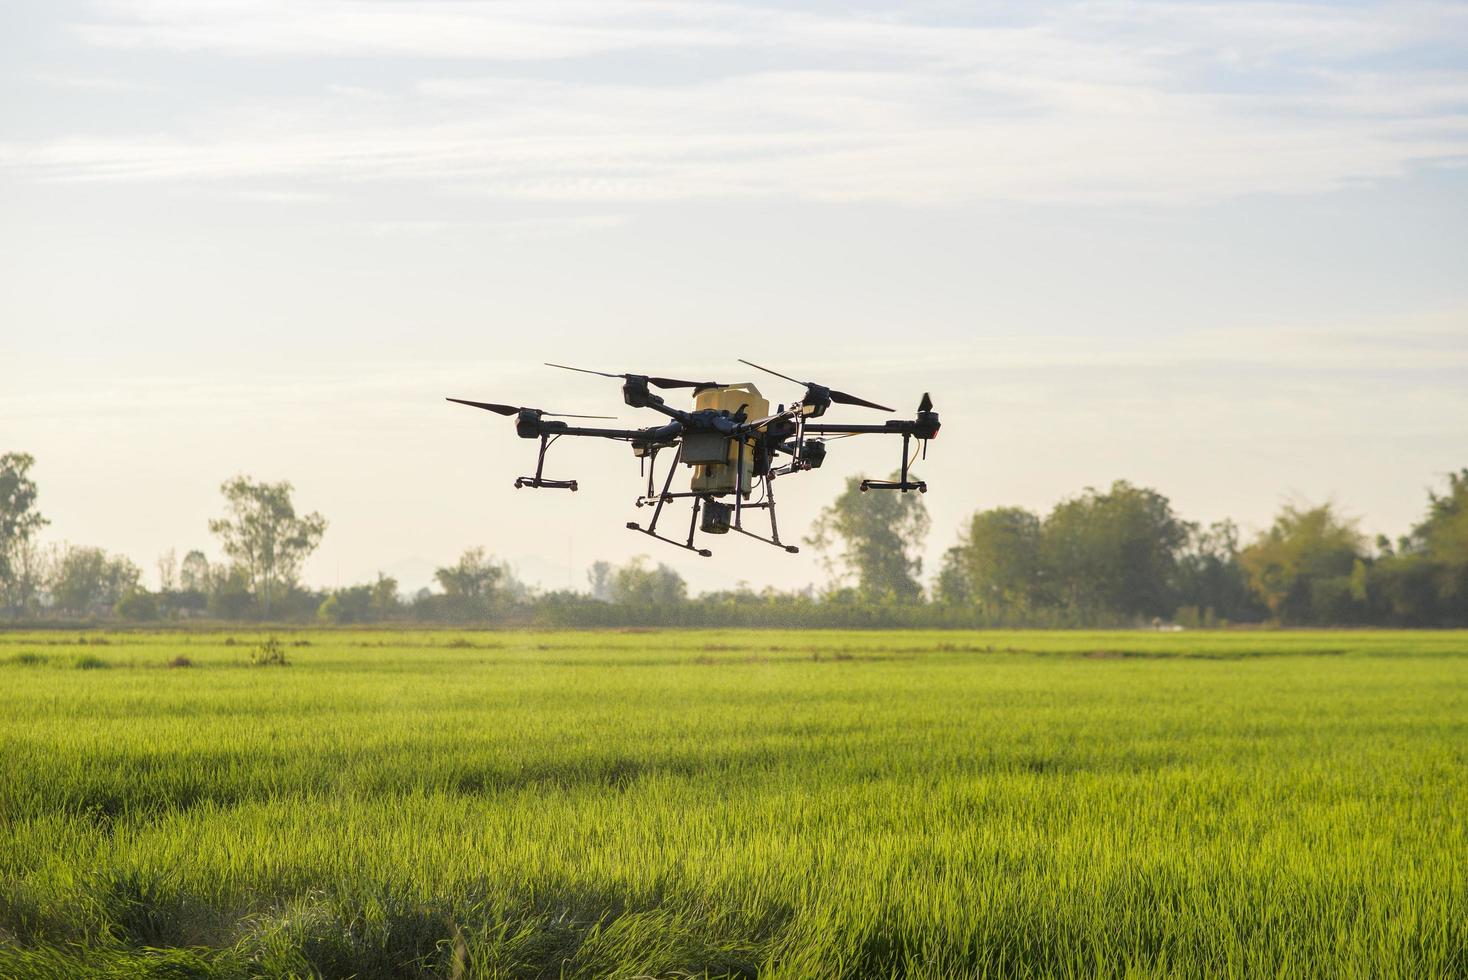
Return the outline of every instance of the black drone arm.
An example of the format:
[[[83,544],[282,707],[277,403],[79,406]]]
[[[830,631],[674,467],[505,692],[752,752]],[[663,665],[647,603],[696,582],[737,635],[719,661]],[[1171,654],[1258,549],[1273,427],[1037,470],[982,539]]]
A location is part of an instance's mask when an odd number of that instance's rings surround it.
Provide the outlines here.
[[[672,422],[664,426],[634,429],[617,429],[570,426],[562,421],[539,421],[538,430],[529,434],[521,432],[522,437],[535,438],[542,436],[569,436],[601,438],[624,441],[654,443],[670,442],[678,438],[684,429],[680,422]]]

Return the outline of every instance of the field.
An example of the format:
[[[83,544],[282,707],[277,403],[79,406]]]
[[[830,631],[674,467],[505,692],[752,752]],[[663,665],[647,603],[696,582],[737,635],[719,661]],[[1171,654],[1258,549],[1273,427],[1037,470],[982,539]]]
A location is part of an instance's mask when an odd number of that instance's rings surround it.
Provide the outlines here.
[[[258,633],[0,633],[0,976],[870,977],[1167,976],[1468,977],[1468,635],[1461,633],[554,633],[314,631],[279,634],[287,666],[253,666]]]

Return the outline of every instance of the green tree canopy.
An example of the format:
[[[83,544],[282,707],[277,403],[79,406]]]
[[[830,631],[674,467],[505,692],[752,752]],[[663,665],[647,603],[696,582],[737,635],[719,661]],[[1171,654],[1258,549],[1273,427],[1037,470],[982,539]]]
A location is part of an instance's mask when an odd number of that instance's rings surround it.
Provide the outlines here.
[[[19,552],[26,546],[35,532],[49,522],[35,509],[38,492],[37,486],[28,474],[35,461],[28,453],[10,452],[0,456],[0,590],[5,595],[7,605],[13,605],[23,577]]]
[[[1038,603],[1042,576],[1042,523],[1035,514],[1018,507],[1002,507],[976,513],[960,535],[959,552],[965,581],[973,603],[989,614],[1027,610]]]
[[[672,605],[682,602],[687,596],[686,582],[674,569],[662,563],[650,568],[648,556],[639,555],[610,573],[609,591],[612,602],[633,606]]]
[[[505,571],[502,565],[489,558],[483,546],[466,549],[455,565],[437,568],[435,578],[448,598],[471,603],[487,603],[495,594],[497,587],[505,576]]]
[[[922,569],[921,548],[931,523],[920,494],[889,491],[861,491],[862,476],[848,478],[844,491],[820,514],[807,541],[826,556],[827,566],[834,572],[855,575],[860,596],[867,601],[917,601],[924,594],[919,579]]]
[[[1169,499],[1153,490],[1117,480],[1105,493],[1089,487],[1081,495],[1057,505],[1042,525],[1045,575],[1061,604],[1078,611],[1109,611],[1127,615],[1170,616],[1175,608],[1174,582],[1179,554],[1188,540],[1191,527],[1173,513]]]
[[[1249,577],[1251,587],[1273,615],[1286,622],[1330,621],[1338,618],[1339,609],[1325,609],[1325,605],[1338,606],[1349,599],[1351,577],[1357,560],[1364,557],[1365,540],[1355,521],[1343,518],[1327,503],[1310,509],[1286,504],[1270,527],[1241,552],[1240,560]]]
[[[138,589],[142,571],[131,561],[124,556],[110,556],[102,548],[69,546],[62,551],[56,563],[50,583],[50,588],[55,605],[64,611],[81,614],[101,609],[110,609]]]
[[[204,593],[210,589],[210,564],[201,550],[191,550],[184,556],[179,571],[179,586],[182,591]]]
[[[1179,560],[1178,577],[1178,601],[1190,607],[1201,622],[1213,622],[1215,617],[1230,621],[1238,621],[1256,618],[1263,611],[1249,585],[1248,576],[1240,561],[1239,529],[1232,521],[1222,520],[1206,528],[1192,527],[1188,546]]]
[[[295,583],[302,563],[319,544],[327,526],[325,518],[315,512],[298,517],[291,500],[292,484],[284,481],[277,483],[257,482],[242,474],[221,485],[228,509],[227,517],[209,521],[210,531],[220,537],[225,553],[245,571],[252,591],[259,599],[263,613],[268,616],[272,598]]]

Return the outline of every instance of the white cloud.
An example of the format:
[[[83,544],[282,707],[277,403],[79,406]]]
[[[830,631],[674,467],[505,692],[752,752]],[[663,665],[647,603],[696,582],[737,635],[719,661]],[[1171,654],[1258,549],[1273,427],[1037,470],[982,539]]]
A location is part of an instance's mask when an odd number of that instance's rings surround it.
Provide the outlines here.
[[[439,59],[434,76],[367,98],[353,86],[328,86],[324,94],[234,102],[145,137],[74,137],[0,146],[0,168],[38,178],[76,180],[426,181],[505,199],[606,202],[744,198],[890,201],[925,204],[997,199],[1048,202],[1191,202],[1254,193],[1310,193],[1401,176],[1417,166],[1468,159],[1468,71],[1411,64],[1416,48],[1462,50],[1468,40],[1468,14],[1461,5],[1192,4],[1128,0],[1043,6],[998,5],[983,23],[918,22],[898,8],[886,16],[819,14],[719,3],[605,3],[339,2],[114,0],[106,19],[77,28],[88,44],[248,57],[396,56]],[[583,59],[608,52],[637,52],[648,59],[647,76],[635,82]],[[573,67],[528,77],[507,63],[568,59]],[[464,58],[502,62],[492,75],[455,76],[452,69]],[[658,75],[659,58],[679,60],[681,70]],[[713,52],[718,68],[699,69],[697,56]]]

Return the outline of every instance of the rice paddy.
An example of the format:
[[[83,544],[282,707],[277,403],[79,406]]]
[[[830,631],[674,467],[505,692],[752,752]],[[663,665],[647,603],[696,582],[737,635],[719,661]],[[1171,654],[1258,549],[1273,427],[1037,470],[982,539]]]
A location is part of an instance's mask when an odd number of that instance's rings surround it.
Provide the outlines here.
[[[307,631],[257,633],[0,633],[0,977],[325,977],[1468,977],[1468,634],[1447,632],[1013,633]]]

